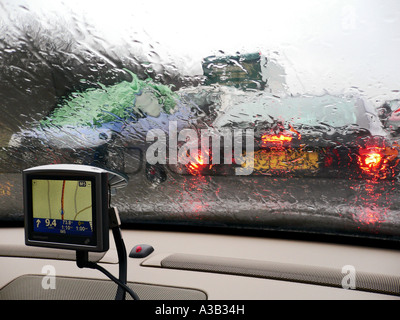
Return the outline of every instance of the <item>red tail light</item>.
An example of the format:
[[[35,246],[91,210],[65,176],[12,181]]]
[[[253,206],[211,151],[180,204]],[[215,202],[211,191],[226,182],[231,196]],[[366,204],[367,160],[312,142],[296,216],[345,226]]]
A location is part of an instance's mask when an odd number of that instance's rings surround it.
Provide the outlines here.
[[[378,178],[386,178],[389,173],[390,176],[390,171],[392,171],[397,164],[396,160],[398,156],[398,150],[394,148],[384,147],[367,147],[365,148],[360,148],[359,151],[358,161],[360,169],[365,173],[371,176]]]
[[[383,158],[383,154],[379,151],[371,150],[366,151],[368,152],[360,152],[363,158],[363,164],[370,169],[377,168],[380,166]]]
[[[205,168],[208,167],[212,168],[212,165],[206,163],[205,158],[202,154],[200,150],[197,156],[195,157],[190,157],[190,160],[186,167],[189,173],[193,175],[200,175]],[[210,158],[209,161],[207,162],[210,162]]]
[[[187,167],[190,173],[195,173],[195,174],[199,172],[203,168],[204,164],[204,162],[201,155],[200,155],[196,158],[192,158],[188,164]]]
[[[375,173],[380,170],[383,164],[384,154],[383,155],[384,149],[385,148],[381,148],[375,147],[377,148],[361,148],[359,151],[359,165],[362,170],[366,173],[372,174]]]
[[[298,137],[296,138],[300,140],[301,136],[299,132],[297,132],[289,123],[290,129],[288,130],[284,128],[279,128],[281,132],[266,133],[261,136],[261,141],[265,148],[266,147],[270,146],[271,144],[279,147],[284,145],[286,146],[291,143],[294,137]]]
[[[265,143],[278,143],[291,142],[293,138],[294,137],[283,135],[284,134],[276,135],[271,135],[265,134],[261,137],[261,141]]]
[[[364,162],[368,167],[373,167],[371,168],[377,167],[379,166],[383,158],[382,154],[373,152],[372,153],[368,153],[365,157]]]

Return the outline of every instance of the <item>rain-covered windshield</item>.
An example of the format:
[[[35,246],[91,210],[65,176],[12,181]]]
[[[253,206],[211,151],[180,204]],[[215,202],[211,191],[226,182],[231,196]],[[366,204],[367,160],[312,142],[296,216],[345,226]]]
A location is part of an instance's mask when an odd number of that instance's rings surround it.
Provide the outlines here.
[[[400,161],[398,138],[400,98],[399,77],[396,71],[400,69],[400,5],[397,0],[267,1],[200,1],[195,3],[180,1],[87,1],[5,0],[0,2],[0,220],[5,221],[23,221],[21,171],[40,164],[73,163],[99,166],[120,173],[130,180],[127,186],[113,193],[112,204],[118,207],[123,223],[269,230],[400,240],[400,212],[399,183]]]
[[[220,126],[230,122],[241,121],[245,121],[250,123],[260,119],[264,119],[272,121],[276,119],[283,121],[289,121],[294,124],[307,124],[312,126],[316,126],[320,123],[325,123],[335,127],[339,127],[358,123],[357,112],[354,101],[349,101],[330,96],[324,97],[310,97],[302,96],[298,97],[280,98],[271,96],[263,97],[259,96],[240,103],[235,102],[227,111],[222,114],[215,120],[214,125]]]

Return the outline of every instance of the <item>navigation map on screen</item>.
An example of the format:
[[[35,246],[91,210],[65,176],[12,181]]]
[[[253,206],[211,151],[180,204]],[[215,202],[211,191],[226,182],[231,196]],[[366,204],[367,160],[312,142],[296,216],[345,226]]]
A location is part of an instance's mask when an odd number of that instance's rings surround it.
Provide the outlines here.
[[[32,179],[32,206],[34,231],[40,232],[51,233],[70,234],[86,236],[90,236],[93,230],[92,217],[92,182],[88,180],[58,180]]]

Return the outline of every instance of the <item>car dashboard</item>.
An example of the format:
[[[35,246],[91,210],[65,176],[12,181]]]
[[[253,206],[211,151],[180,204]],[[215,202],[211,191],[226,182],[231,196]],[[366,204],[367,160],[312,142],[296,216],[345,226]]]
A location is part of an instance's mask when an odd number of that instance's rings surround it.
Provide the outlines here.
[[[314,241],[275,237],[205,232],[122,228],[122,234],[128,255],[127,270],[127,284],[134,290],[141,300],[322,300],[388,300],[400,298],[400,253],[397,249],[318,241]],[[0,300],[113,300],[118,286],[99,271],[77,267],[75,252],[71,250],[43,248],[26,246],[24,242],[24,228],[12,227],[0,229]],[[110,249],[104,253],[89,253],[89,260],[95,261],[113,274],[118,275],[118,258],[114,243],[110,240]],[[146,256],[130,257],[139,246],[152,248]]]

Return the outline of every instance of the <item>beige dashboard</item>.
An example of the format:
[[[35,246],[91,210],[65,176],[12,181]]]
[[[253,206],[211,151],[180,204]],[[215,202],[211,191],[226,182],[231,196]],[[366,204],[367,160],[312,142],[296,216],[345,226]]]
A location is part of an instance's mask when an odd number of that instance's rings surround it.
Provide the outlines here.
[[[294,299],[400,299],[400,250],[377,248],[330,243],[218,234],[145,230],[122,229],[122,233],[128,254],[135,245],[146,244],[152,246],[155,250],[145,258],[128,258],[128,283],[142,300],[241,300]],[[24,245],[24,228],[0,228],[0,300],[9,299],[113,299],[116,285],[100,272],[96,270],[78,268],[75,262],[75,251],[30,247]],[[105,268],[117,277],[119,260],[110,234],[111,249],[104,254],[92,254],[89,258]],[[44,287],[51,275],[56,287]]]

